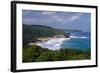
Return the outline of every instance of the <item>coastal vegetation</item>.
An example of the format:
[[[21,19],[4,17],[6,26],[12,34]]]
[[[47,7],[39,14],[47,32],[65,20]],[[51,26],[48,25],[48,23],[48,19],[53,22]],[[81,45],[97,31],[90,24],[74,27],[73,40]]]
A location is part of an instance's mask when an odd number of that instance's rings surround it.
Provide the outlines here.
[[[67,34],[63,31],[59,29],[55,29],[51,27],[47,26],[39,25],[27,25],[23,24],[23,45],[25,45],[29,42],[35,42],[39,40],[36,38],[42,38],[53,37],[55,35],[59,35],[57,34],[61,35],[64,35],[65,37],[69,37],[70,34],[68,32]]]
[[[25,63],[29,62],[27,63],[32,62],[43,62],[47,61],[45,62],[50,61],[61,61],[76,60],[81,60],[90,59],[91,57],[90,49],[86,50],[88,51],[84,51],[68,48],[62,48],[58,50],[50,50],[46,48],[43,48],[39,46],[35,45],[31,46],[27,45],[27,46],[23,48],[23,62]]]
[[[51,50],[47,48],[43,48],[39,46],[38,46],[35,44],[33,43],[39,42],[43,42],[48,40],[49,39],[58,37],[56,38],[69,38],[70,36],[70,31],[79,31],[77,30],[66,30],[56,29],[48,26],[40,25],[27,25],[23,24],[23,47],[22,56],[22,60],[24,63],[35,62],[40,62],[55,61],[61,61],[76,60],[83,60],[87,59],[86,60],[91,58],[91,49],[89,49],[85,51],[81,50],[82,49],[70,48],[61,48],[58,50]],[[31,45],[28,44],[33,44]],[[80,32],[82,32],[81,30]]]
[[[25,63],[42,62],[48,62],[53,61],[51,62],[58,61],[66,61],[66,64],[68,61],[72,61],[81,60],[79,61],[87,60],[91,60],[92,56],[92,55],[90,54],[94,52],[91,52],[91,45],[95,45],[90,43],[92,42],[91,39],[92,39],[91,37],[92,35],[90,34],[94,32],[91,32],[91,13],[76,12],[70,11],[66,12],[68,11],[56,10],[58,11],[54,10],[47,11],[43,9],[44,10],[30,10],[25,9],[23,10],[22,11],[22,32],[20,32],[23,34],[18,37],[22,38],[22,57],[22,62]],[[21,36],[23,37],[20,37]]]

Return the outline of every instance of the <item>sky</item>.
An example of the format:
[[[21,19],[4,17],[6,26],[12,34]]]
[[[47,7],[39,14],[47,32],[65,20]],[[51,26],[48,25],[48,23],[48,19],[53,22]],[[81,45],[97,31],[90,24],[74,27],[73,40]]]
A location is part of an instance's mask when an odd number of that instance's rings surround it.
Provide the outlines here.
[[[69,29],[80,30],[86,32],[90,32],[91,20],[91,14],[89,13],[84,13],[80,12],[82,13],[78,12],[67,12],[53,11],[44,11],[30,10],[23,10],[22,13],[22,22],[23,24],[32,25],[43,25],[48,26],[59,29]]]

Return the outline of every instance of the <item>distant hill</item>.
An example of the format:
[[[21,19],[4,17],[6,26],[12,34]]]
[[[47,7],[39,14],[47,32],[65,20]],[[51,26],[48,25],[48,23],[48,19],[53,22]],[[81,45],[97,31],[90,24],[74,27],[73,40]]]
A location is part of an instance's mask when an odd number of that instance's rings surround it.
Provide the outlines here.
[[[43,37],[52,37],[54,35],[59,34],[64,35],[66,33],[64,31],[57,29],[52,28],[52,27],[40,25],[29,25],[23,24],[23,42],[24,40],[23,44],[24,43],[32,39],[34,39],[35,42],[36,38]]]
[[[72,29],[59,29],[65,32],[82,32],[84,31]]]

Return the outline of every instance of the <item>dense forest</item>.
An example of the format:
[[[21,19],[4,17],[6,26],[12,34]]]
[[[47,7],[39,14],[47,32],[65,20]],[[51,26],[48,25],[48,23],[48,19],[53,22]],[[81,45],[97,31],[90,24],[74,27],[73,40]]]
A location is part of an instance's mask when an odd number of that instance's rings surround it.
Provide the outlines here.
[[[88,51],[84,51],[68,48],[70,49],[66,48],[62,48],[59,50],[50,50],[46,48],[42,48],[39,46],[35,46],[37,45],[31,46],[27,45],[27,46],[23,48],[23,61],[24,63],[31,62],[37,62],[52,61],[63,61],[67,60],[65,61],[70,60],[81,60],[90,59],[91,56],[90,49]]]

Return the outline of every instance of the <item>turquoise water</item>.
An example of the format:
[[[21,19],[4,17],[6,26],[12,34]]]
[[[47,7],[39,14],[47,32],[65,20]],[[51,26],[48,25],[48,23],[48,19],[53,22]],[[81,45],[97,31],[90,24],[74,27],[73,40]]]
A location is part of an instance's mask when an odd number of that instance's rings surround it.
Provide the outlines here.
[[[46,42],[41,42],[43,43],[40,42],[35,45],[37,45],[42,47],[43,48],[47,48],[51,50],[58,50],[62,48],[66,48],[70,49],[68,48],[75,49],[80,49],[84,51],[85,51],[91,48],[91,46],[90,42],[91,44],[90,33],[84,32],[71,32],[70,38],[52,38]]]
[[[89,50],[87,49],[91,48],[91,43],[90,34],[86,32],[86,33],[79,32],[75,33],[77,32],[74,33],[74,31],[71,35],[71,39],[66,41],[63,41],[63,43],[61,45],[62,48],[74,48],[84,50]]]
[[[71,38],[70,40],[64,41],[61,45],[62,48],[74,48],[78,49],[85,50],[89,49],[91,45],[90,44],[90,39],[88,38]]]

